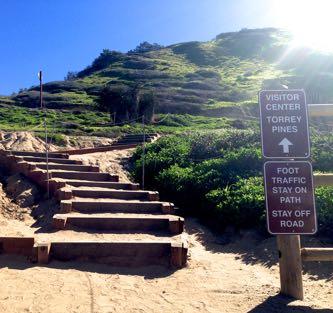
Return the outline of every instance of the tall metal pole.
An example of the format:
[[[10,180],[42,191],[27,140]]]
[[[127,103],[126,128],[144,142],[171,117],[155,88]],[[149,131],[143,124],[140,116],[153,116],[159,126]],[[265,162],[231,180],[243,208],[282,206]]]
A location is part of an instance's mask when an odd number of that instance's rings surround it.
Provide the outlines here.
[[[142,118],[143,134],[143,147],[142,164],[142,190],[144,190],[145,186],[145,117],[143,114]]]
[[[43,82],[42,71],[39,71],[38,75],[40,83],[40,106],[43,111],[44,115],[44,119],[45,139],[45,150],[46,160],[47,180],[47,194],[48,200],[50,196],[49,179],[49,159],[48,154],[49,154],[48,142],[47,123],[47,114],[45,105],[43,103]]]

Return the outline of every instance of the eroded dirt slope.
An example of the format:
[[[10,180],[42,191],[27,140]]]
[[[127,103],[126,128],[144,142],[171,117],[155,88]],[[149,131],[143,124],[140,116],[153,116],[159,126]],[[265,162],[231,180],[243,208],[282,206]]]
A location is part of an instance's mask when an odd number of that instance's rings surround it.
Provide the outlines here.
[[[25,131],[7,132],[0,131],[0,149],[12,150],[33,151],[45,151],[45,141],[37,136],[32,132]],[[63,139],[64,141],[61,147],[58,146],[50,139],[49,146],[50,151],[54,151],[66,148],[67,149],[92,148],[92,147],[104,145],[108,145],[112,144],[116,140],[113,138],[100,137],[88,136],[65,136],[64,134]]]

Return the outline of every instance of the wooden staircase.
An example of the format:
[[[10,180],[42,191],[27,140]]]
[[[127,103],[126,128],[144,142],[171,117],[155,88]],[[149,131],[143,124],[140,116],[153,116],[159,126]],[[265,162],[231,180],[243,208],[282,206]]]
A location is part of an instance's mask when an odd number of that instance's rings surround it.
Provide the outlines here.
[[[101,152],[105,152],[115,150],[134,148],[143,143],[143,142],[148,143],[152,142],[158,138],[158,133],[148,133],[146,134],[126,134],[119,138],[114,142],[110,145],[96,146],[98,147],[66,150],[59,151],[60,153],[72,155],[77,155],[90,153]]]
[[[31,241],[4,237],[0,237],[0,246],[7,248],[2,251],[29,251],[29,244],[34,243],[31,249],[31,257],[42,263],[47,263],[50,259],[67,260],[84,260],[101,262],[119,266],[137,266],[161,264],[176,267],[183,267],[187,260],[187,245],[182,235],[184,228],[184,219],[176,215],[173,203],[159,201],[158,192],[153,191],[139,190],[139,184],[120,182],[118,176],[100,172],[98,166],[85,165],[80,161],[69,159],[69,154],[61,153],[50,153],[47,165],[45,153],[14,151],[0,151],[0,161],[12,172],[19,172],[43,187],[47,188],[47,167],[49,171],[49,185],[51,194],[60,202],[59,212],[53,216],[52,227],[57,232],[64,232],[64,240],[52,239],[52,232],[48,242],[38,242],[38,238]],[[103,239],[97,240],[95,235],[94,240],[80,240],[80,233],[101,234],[116,234],[117,239],[107,240]],[[140,136],[134,135],[124,138],[124,144],[133,143],[142,140]],[[77,236],[70,240],[66,238],[66,230],[73,230]],[[150,235],[149,240],[140,238],[145,234]],[[146,137],[152,141],[152,136]]]

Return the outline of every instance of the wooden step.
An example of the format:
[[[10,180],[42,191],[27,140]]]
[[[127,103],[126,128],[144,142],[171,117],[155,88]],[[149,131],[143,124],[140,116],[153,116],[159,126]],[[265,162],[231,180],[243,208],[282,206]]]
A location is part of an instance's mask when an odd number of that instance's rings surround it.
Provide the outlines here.
[[[132,190],[138,190],[139,188],[139,184],[130,183],[116,182],[109,182],[97,181],[93,181],[73,180],[67,179],[63,181],[68,185],[76,187],[94,187],[109,188],[113,189]]]
[[[44,152],[39,152],[21,151],[11,151],[9,152],[13,155],[20,156],[25,156],[42,157],[46,157],[46,153]],[[51,158],[63,158],[68,159],[69,157],[69,155],[67,154],[52,152],[51,152],[47,155]]]
[[[144,140],[143,136],[142,138],[126,138],[120,139],[116,142],[119,144],[120,143],[124,144],[137,143],[142,143]],[[151,142],[153,138],[147,137],[145,138],[145,142]]]
[[[91,172],[99,172],[99,168],[98,166],[90,165],[69,164],[57,164],[49,163],[48,166],[49,170],[55,170],[72,171]],[[47,164],[45,163],[35,163],[35,165],[39,168],[43,169],[47,169]]]
[[[132,267],[154,265],[170,266],[180,268],[186,265],[188,248],[185,241],[174,242],[170,240],[165,242],[157,241],[81,241],[63,241],[51,242],[49,249],[38,249],[43,253],[50,253],[44,260],[54,259],[62,261],[84,261],[104,263],[114,266],[121,266]]]
[[[72,229],[74,226],[84,230],[86,229],[90,229],[102,231],[119,232],[133,232],[168,231],[172,234],[179,234],[183,232],[184,224],[184,219],[180,217],[171,215],[154,215],[132,214],[84,214],[73,213],[69,214],[57,214],[53,216],[53,226],[57,229]]]
[[[139,138],[144,136],[145,135],[147,137],[156,137],[157,135],[157,133],[149,133],[145,134],[141,133],[142,134],[127,134],[122,137],[123,138],[135,138],[139,137]]]
[[[88,213],[105,213],[103,212],[112,213],[155,213],[174,214],[175,210],[173,204],[168,202],[150,201],[126,200],[104,199],[94,200],[96,199],[89,199],[79,198],[81,199],[63,200],[60,203],[60,211],[63,213],[75,212]]]
[[[115,182],[119,180],[119,177],[116,175],[112,175],[108,173],[91,172],[87,172],[67,171],[62,171],[52,170],[51,173],[51,177],[54,178],[74,179],[76,180],[97,181],[107,181],[111,182],[111,181]]]
[[[61,158],[48,158],[49,163],[69,164],[82,164],[82,161],[76,160],[67,159]],[[25,161],[30,162],[35,162],[46,163],[46,159],[47,158],[43,157],[24,156],[21,158]]]
[[[61,200],[72,199],[73,197],[88,198],[108,198],[115,199],[134,200],[132,199],[138,200],[159,201],[159,196],[158,192],[146,191],[139,190],[135,191],[131,190],[121,190],[102,188],[98,187],[94,187],[86,188],[88,187],[74,188],[66,187],[58,190],[58,199]]]
[[[33,237],[0,237],[1,254],[13,254],[26,256],[30,260],[45,264],[52,260],[67,261],[85,261],[103,263],[115,266],[126,266],[169,265],[179,268],[186,265],[188,248],[187,242],[182,238],[175,238],[157,237],[159,240],[153,239],[123,239],[123,235],[118,235],[114,240],[66,240],[68,239],[60,240],[59,239],[49,242],[44,240],[40,242]],[[138,234],[133,234],[136,238]]]

